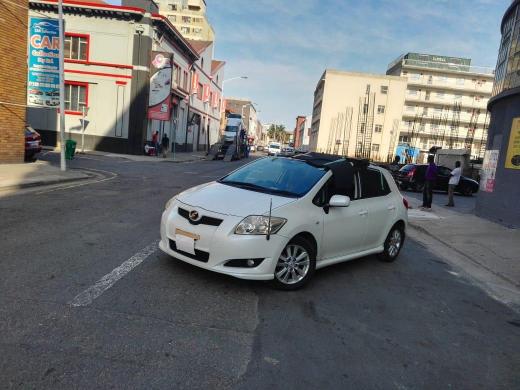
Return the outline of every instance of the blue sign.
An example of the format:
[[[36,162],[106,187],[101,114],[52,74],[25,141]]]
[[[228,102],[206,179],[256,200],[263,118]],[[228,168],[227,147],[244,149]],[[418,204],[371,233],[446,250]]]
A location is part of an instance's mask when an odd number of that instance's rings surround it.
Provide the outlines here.
[[[406,143],[399,143],[396,149],[396,153],[395,154],[400,157],[400,162],[403,163],[415,163],[420,153],[420,149],[415,147],[413,147]]]
[[[44,107],[55,107],[59,105],[59,22],[57,19],[37,18],[31,18],[30,22],[29,39],[29,62],[28,66],[29,70],[28,79],[28,105]]]

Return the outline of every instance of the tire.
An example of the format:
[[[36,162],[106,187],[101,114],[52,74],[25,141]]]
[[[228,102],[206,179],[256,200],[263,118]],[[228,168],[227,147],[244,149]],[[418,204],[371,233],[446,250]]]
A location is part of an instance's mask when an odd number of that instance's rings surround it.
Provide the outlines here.
[[[473,192],[473,191],[470,186],[467,186],[463,187],[463,188],[461,192],[463,195],[468,197],[472,196]]]
[[[399,225],[394,225],[388,234],[384,244],[384,250],[379,256],[380,260],[387,262],[392,262],[396,260],[404,243],[405,238],[405,234],[403,229]]]
[[[315,271],[316,261],[313,246],[306,240],[300,237],[296,237],[289,242],[282,251],[276,265],[272,282],[273,287],[282,290],[295,290],[304,286],[312,277]]]

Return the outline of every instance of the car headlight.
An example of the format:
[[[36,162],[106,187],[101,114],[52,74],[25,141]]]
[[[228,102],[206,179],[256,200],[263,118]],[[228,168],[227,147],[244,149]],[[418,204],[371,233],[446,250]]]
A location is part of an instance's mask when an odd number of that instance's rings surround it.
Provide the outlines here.
[[[269,228],[269,216],[264,216],[252,215],[245,218],[236,226],[235,230],[235,234],[242,235],[267,235]],[[286,219],[277,217],[270,217],[270,223],[271,227],[270,230],[270,234],[274,234],[279,231],[282,227],[287,221]]]
[[[173,197],[167,201],[165,205],[165,210],[169,209],[172,204],[176,199],[177,198]]]

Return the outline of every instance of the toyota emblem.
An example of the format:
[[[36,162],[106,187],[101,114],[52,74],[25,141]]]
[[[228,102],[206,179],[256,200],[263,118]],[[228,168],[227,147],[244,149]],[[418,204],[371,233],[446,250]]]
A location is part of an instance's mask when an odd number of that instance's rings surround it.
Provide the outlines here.
[[[191,210],[189,214],[189,218],[191,221],[195,221],[199,219],[199,213],[195,210]]]

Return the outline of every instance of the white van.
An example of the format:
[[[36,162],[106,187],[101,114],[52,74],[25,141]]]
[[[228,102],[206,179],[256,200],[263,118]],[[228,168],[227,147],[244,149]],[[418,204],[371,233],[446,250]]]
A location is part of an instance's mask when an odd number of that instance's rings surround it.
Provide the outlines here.
[[[244,128],[241,117],[240,116],[236,117],[231,117],[231,116],[227,118],[227,122],[226,127],[224,133],[224,141],[227,142],[232,142],[234,141],[236,136],[240,135],[240,131]]]
[[[277,142],[271,142],[268,146],[268,147],[267,151],[269,156],[275,156],[281,153],[281,144]]]

